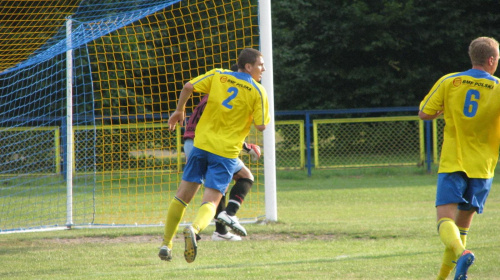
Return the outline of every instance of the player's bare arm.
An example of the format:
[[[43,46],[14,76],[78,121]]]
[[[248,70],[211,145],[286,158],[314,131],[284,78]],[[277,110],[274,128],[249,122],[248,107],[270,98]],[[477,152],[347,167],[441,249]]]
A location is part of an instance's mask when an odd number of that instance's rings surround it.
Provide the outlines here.
[[[432,120],[436,118],[444,112],[442,111],[437,111],[437,113],[433,115],[429,115],[421,111],[419,111],[418,115],[420,119],[425,120]]]
[[[192,84],[188,82],[187,82],[182,89],[180,94],[179,99],[176,110],[175,111],[170,117],[168,121],[169,126],[169,130],[171,131],[175,130],[177,122],[182,124],[182,123],[185,119],[185,106],[188,100],[191,96],[194,90],[194,88]]]
[[[263,131],[265,130],[266,126],[267,125],[254,125],[257,130],[262,132]]]

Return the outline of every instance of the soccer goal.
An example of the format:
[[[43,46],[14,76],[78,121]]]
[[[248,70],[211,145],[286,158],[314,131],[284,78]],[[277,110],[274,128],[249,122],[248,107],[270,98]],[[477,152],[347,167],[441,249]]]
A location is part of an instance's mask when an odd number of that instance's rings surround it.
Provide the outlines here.
[[[164,224],[167,208],[179,184],[185,159],[182,150],[182,128],[171,134],[167,128],[168,117],[175,109],[179,92],[186,81],[213,68],[230,68],[243,48],[250,47],[260,49],[264,55],[267,70],[262,83],[268,92],[272,116],[274,116],[270,0],[197,1],[193,0],[85,0],[42,1],[22,0],[5,2],[2,12],[0,62],[0,233],[74,228],[79,227],[160,226]],[[242,222],[253,222],[263,219],[277,221],[274,150],[274,117],[265,132],[252,131],[246,141],[264,146],[264,157],[254,164],[246,154],[240,156],[255,175],[255,183],[238,215]],[[186,211],[185,220],[191,221],[201,200],[201,191]],[[188,103],[188,115],[201,98],[196,93]]]

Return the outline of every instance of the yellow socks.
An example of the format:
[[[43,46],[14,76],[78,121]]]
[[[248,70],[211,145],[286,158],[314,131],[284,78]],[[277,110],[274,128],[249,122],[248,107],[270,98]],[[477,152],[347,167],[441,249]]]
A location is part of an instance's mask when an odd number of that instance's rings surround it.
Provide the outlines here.
[[[437,280],[442,280],[446,279],[454,268],[456,264],[454,263],[465,249],[465,245],[467,236],[468,228],[461,228],[457,227],[453,219],[447,218],[443,218],[438,221],[438,230],[440,238],[443,243],[446,247],[443,255],[442,264],[440,270],[438,274]]]
[[[449,218],[443,218],[438,221],[438,230],[440,238],[444,245],[452,250],[457,258],[461,255],[465,248],[462,243],[462,241],[460,237],[460,233],[458,228],[453,220]]]
[[[441,266],[440,270],[438,274],[437,280],[445,280],[449,275],[454,268],[456,264],[453,262],[457,260],[456,259],[455,253],[449,248],[445,248],[444,252]]]
[[[210,202],[205,202],[207,203],[202,204],[198,211],[197,215],[192,224],[192,226],[194,229],[196,234],[200,233],[201,231],[207,227],[213,218],[215,214],[216,210],[216,205]]]
[[[173,239],[178,229],[181,220],[185,212],[187,205],[184,201],[176,197],[173,198],[167,212],[167,216],[165,225],[164,234],[163,245],[167,245],[171,250],[173,243]]]
[[[167,212],[167,216],[165,225],[163,242],[162,245],[165,245],[172,249],[173,239],[178,229],[181,220],[184,215],[185,211],[187,207],[187,204],[179,198],[175,197],[171,202]],[[200,232],[208,226],[214,216],[216,211],[216,206],[212,203],[208,202],[201,205],[199,210],[195,219],[192,224],[196,234]]]

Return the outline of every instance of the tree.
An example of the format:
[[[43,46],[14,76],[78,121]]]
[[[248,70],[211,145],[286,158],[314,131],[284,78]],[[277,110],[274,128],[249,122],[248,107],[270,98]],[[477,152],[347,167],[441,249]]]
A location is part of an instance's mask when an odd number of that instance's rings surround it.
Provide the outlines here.
[[[277,110],[326,109],[407,106],[416,106],[438,78],[445,74],[470,69],[470,63],[467,53],[468,45],[473,38],[480,36],[489,36],[500,39],[500,32],[496,27],[500,22],[498,1],[466,2],[451,6],[449,1],[335,1],[325,0],[313,1],[291,0],[291,1],[272,1],[273,21],[273,44],[276,97]]]

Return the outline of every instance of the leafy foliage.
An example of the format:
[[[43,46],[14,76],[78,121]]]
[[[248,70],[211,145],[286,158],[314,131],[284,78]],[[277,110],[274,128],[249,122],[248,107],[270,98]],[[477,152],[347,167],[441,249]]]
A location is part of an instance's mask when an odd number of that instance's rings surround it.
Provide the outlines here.
[[[488,36],[500,39],[500,32],[496,27],[500,21],[498,1],[470,1],[451,6],[449,1],[408,0],[404,1],[334,1],[326,0],[314,1],[292,0],[292,1],[272,1],[274,72],[277,110],[288,110],[410,106],[416,106],[438,78],[447,73],[467,70],[470,66],[467,50],[470,41],[479,36]]]

